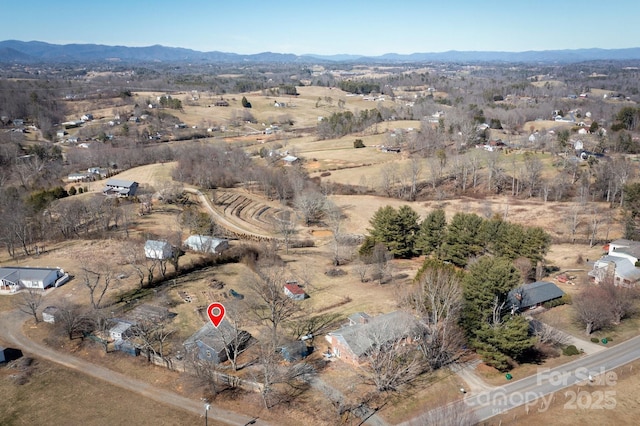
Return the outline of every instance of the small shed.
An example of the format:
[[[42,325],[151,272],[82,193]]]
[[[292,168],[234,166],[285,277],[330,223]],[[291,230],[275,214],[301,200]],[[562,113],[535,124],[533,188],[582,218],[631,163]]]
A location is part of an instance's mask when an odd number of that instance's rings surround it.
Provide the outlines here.
[[[282,355],[283,359],[288,362],[295,362],[301,360],[305,358],[312,353],[313,349],[312,347],[307,346],[307,344],[303,341],[298,340],[287,344],[282,346],[278,348],[278,352]]]
[[[117,351],[120,351],[128,354],[132,356],[138,356],[140,353],[140,349],[137,347],[131,342],[127,340],[118,340],[114,342],[114,346]]]
[[[55,322],[56,316],[59,310],[56,306],[48,306],[43,310],[42,315],[43,321],[52,324],[56,323]]]
[[[172,257],[173,251],[173,247],[167,241],[151,240],[147,240],[144,247],[145,255],[148,259],[166,260]]]
[[[287,296],[292,299],[298,301],[303,300],[308,297],[308,296],[302,288],[297,284],[285,284],[284,287],[284,291]]]
[[[0,363],[3,363],[12,361],[18,359],[22,357],[22,351],[18,349],[8,348],[7,348],[0,346]]]
[[[109,335],[111,339],[116,340],[114,341],[122,340],[127,337],[131,334],[131,328],[133,324],[129,322],[123,321],[118,321],[109,331]]]

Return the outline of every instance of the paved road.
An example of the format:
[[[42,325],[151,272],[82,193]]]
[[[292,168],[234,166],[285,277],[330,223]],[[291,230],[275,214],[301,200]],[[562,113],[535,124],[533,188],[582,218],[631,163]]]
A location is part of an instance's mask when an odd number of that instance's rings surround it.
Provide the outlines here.
[[[598,404],[604,408],[613,401],[607,399],[606,391],[615,392],[615,373],[610,371],[640,358],[640,336],[598,352],[583,356],[573,361],[553,369],[540,369],[536,375],[530,376],[478,394],[469,396],[464,399],[464,406],[468,408],[475,421],[479,422],[511,409],[525,404],[533,410],[543,409],[544,405],[558,391],[577,384],[586,386],[582,389],[588,392],[584,401],[574,399],[573,404],[590,403]],[[421,416],[402,425],[415,424]],[[589,375],[593,377],[593,383],[589,379]],[[571,404],[571,397],[566,401]],[[561,392],[562,397],[568,396]],[[441,408],[433,411],[445,410]]]
[[[26,337],[22,331],[23,322],[30,317],[20,311],[0,312],[0,337],[8,343],[25,353],[29,353],[34,357],[48,360],[104,381],[116,386],[132,391],[161,403],[194,413],[203,416],[204,406],[202,401],[189,399],[175,393],[155,387],[148,383],[130,377],[72,356],[66,353],[53,350],[46,346],[38,344]],[[249,424],[262,425],[268,425],[264,421],[219,408],[212,404],[208,418],[232,425],[245,425]]]

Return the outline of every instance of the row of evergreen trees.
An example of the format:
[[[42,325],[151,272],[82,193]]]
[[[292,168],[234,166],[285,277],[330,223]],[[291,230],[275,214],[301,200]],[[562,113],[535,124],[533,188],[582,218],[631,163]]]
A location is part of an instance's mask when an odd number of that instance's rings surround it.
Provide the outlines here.
[[[540,227],[529,227],[507,222],[496,216],[490,219],[485,219],[473,213],[456,213],[448,224],[444,211],[440,209],[433,210],[421,222],[418,214],[409,206],[405,205],[397,209],[390,206],[383,207],[376,211],[370,221],[372,227],[360,250],[360,254],[365,255],[370,253],[376,244],[383,243],[394,257],[407,258],[422,255],[433,255],[437,258],[463,268],[473,258],[488,254],[513,260],[523,257],[529,259],[533,265],[542,260],[551,243],[551,237]]]
[[[415,210],[405,205],[396,210],[388,205],[375,212],[370,222],[372,227],[359,251],[364,257],[377,246],[384,245],[394,257],[408,258],[418,255],[428,255],[423,266],[416,276],[417,281],[445,275],[455,276],[460,288],[460,301],[449,300],[448,303],[461,305],[459,311],[453,309],[457,318],[442,318],[438,320],[458,324],[464,331],[468,345],[479,353],[487,363],[504,371],[523,358],[536,342],[531,335],[528,321],[524,316],[514,315],[507,301],[508,292],[523,284],[523,278],[514,261],[523,257],[530,261],[529,267],[542,261],[550,246],[551,237],[539,227],[528,227],[507,222],[498,217],[486,219],[471,213],[456,213],[448,224],[444,211],[440,209],[431,211],[421,222]],[[426,288],[438,288],[438,283],[432,283]],[[439,329],[437,324],[430,324],[434,330]]]

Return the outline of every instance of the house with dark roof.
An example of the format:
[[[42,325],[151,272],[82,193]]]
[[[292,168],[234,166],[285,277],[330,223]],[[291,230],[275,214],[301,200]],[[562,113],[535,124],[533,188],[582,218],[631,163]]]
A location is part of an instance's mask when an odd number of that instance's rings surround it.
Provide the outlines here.
[[[217,364],[228,360],[227,351],[240,351],[246,347],[251,339],[251,334],[243,330],[236,331],[233,325],[224,319],[217,327],[208,322],[186,340],[183,344],[187,353],[191,353],[198,359],[212,362]]]
[[[289,283],[284,285],[284,293],[290,298],[294,300],[299,301],[303,300],[308,297],[306,293],[298,284],[293,283]]]
[[[133,181],[119,179],[109,178],[105,184],[105,186],[102,191],[104,195],[122,197],[135,196],[139,185],[137,182]]]
[[[562,297],[565,293],[553,283],[542,281],[532,283],[527,284],[512,290],[508,293],[507,300],[507,306],[513,313],[522,311],[540,306],[544,303]]]
[[[333,356],[351,364],[358,365],[366,361],[366,357],[374,347],[379,347],[383,345],[394,344],[403,341],[410,343],[421,338],[419,323],[415,317],[404,311],[395,311],[389,313],[372,317],[364,313],[350,317],[350,322],[337,330],[328,333],[325,337],[331,347],[330,351]]]

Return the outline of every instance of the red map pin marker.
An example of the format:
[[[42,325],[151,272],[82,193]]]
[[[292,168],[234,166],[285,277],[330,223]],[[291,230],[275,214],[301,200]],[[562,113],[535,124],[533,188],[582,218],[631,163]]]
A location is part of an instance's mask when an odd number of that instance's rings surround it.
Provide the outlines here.
[[[225,310],[224,306],[220,303],[215,302],[209,305],[207,309],[207,313],[213,325],[217,328],[223,319],[225,314]]]

